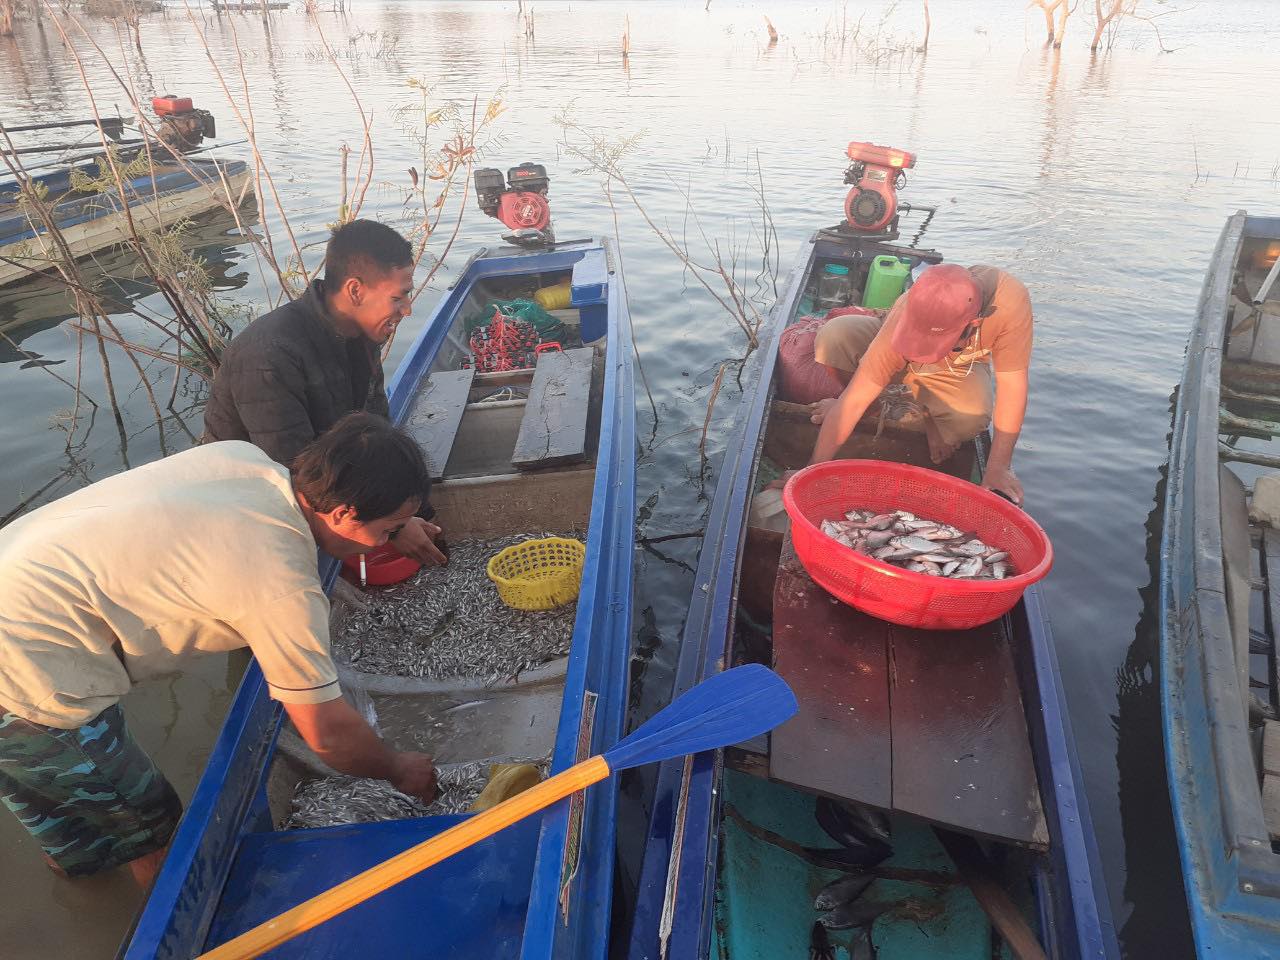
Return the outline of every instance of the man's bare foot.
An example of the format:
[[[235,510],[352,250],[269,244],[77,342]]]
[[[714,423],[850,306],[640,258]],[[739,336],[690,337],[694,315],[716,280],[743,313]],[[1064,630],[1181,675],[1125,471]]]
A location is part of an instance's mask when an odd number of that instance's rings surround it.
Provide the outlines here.
[[[930,456],[933,463],[940,464],[949,459],[957,450],[960,445],[947,442],[941,435],[932,417],[926,415],[924,421],[926,434],[930,450]]]
[[[168,848],[167,846],[132,861],[127,864],[135,882],[141,890],[145,891],[149,889],[164,861]]]
[[[837,398],[830,398],[817,401],[811,405],[811,423],[818,425],[822,424],[827,414],[837,402]]]

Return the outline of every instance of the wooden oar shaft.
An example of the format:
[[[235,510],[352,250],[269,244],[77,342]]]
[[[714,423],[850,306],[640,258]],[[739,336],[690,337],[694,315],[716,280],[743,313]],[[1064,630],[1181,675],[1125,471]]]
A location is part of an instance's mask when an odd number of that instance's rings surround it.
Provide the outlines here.
[[[250,960],[425,869],[576,792],[608,777],[611,771],[603,756],[594,756],[531,788],[347,880],[200,956],[197,960]]]

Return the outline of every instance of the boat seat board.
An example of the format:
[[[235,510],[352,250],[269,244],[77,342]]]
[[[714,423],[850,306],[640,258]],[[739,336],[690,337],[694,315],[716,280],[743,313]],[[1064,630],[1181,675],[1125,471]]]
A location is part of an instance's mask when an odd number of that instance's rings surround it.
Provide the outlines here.
[[[475,370],[468,369],[438,371],[430,375],[416,396],[404,421],[404,428],[417,440],[427,460],[432,480],[443,477],[464,414]]]
[[[595,351],[589,346],[562,351],[545,352],[539,355],[511,461],[519,469],[530,469],[585,460],[587,455],[587,428]]]
[[[784,847],[783,843],[828,849],[836,845],[815,823],[813,795],[729,770],[724,775],[724,804],[729,814],[723,819],[716,929],[725,949],[716,955],[741,960],[767,960],[806,956],[811,928],[818,917],[812,902],[822,887],[841,876],[839,872],[814,866]],[[956,876],[955,886],[932,886],[899,879],[877,878],[862,899],[900,904],[875,920],[870,932],[879,960],[990,960],[994,955],[991,925],[970,891]],[[935,877],[955,876],[955,868],[930,829],[905,819],[892,820],[893,854],[881,867],[887,870],[926,870]],[[857,931],[845,930],[828,934],[837,957],[866,956]]]
[[[529,818],[360,904],[269,952],[271,959],[344,960],[366,957],[427,958],[438,960],[518,955],[523,931],[539,823],[538,818]],[[214,947],[348,878],[461,821],[466,816],[441,816],[308,830],[249,834],[241,843],[204,949]]]
[[[784,540],[774,591],[773,669],[788,682],[801,705],[798,714],[771,733],[769,769],[772,778],[807,789],[888,809],[893,806],[888,624],[840,602],[812,581],[799,562],[789,535]]]
[[[964,631],[929,631],[893,625],[889,626],[892,693],[893,808],[968,832],[1047,849],[1049,840],[1015,663],[1003,621]]]
[[[1014,658],[1003,621],[966,631],[923,631],[888,624],[835,600],[803,571],[789,537],[784,544],[774,598],[774,668],[793,688],[801,705],[798,714],[771,734],[769,776],[807,790],[911,814],[954,829],[1044,849],[1048,836]]]

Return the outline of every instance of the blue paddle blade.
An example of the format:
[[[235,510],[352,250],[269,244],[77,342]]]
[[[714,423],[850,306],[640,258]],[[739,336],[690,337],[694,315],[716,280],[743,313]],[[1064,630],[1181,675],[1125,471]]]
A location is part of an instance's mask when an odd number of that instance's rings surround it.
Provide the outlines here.
[[[603,755],[612,770],[618,770],[742,742],[772,729],[795,714],[799,706],[787,683],[769,669],[759,664],[748,664],[730,669],[709,678],[683,694]]]

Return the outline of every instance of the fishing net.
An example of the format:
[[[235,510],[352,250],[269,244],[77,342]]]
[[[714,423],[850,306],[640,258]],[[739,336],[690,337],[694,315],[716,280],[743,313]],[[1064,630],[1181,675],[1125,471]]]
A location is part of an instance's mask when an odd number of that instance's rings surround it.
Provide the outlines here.
[[[494,300],[486,303],[484,307],[463,319],[464,328],[469,336],[478,328],[490,324],[496,314],[501,315],[504,319],[521,321],[532,326],[543,341],[561,339],[565,332],[564,324],[536,302],[530,299],[519,298],[507,300]]]
[[[522,321],[505,319],[499,310],[495,312],[492,320],[489,324],[475,328],[470,337],[469,345],[474,357],[474,366],[480,372],[501,372],[532,367],[536,361],[535,350],[541,341],[532,325]]]

